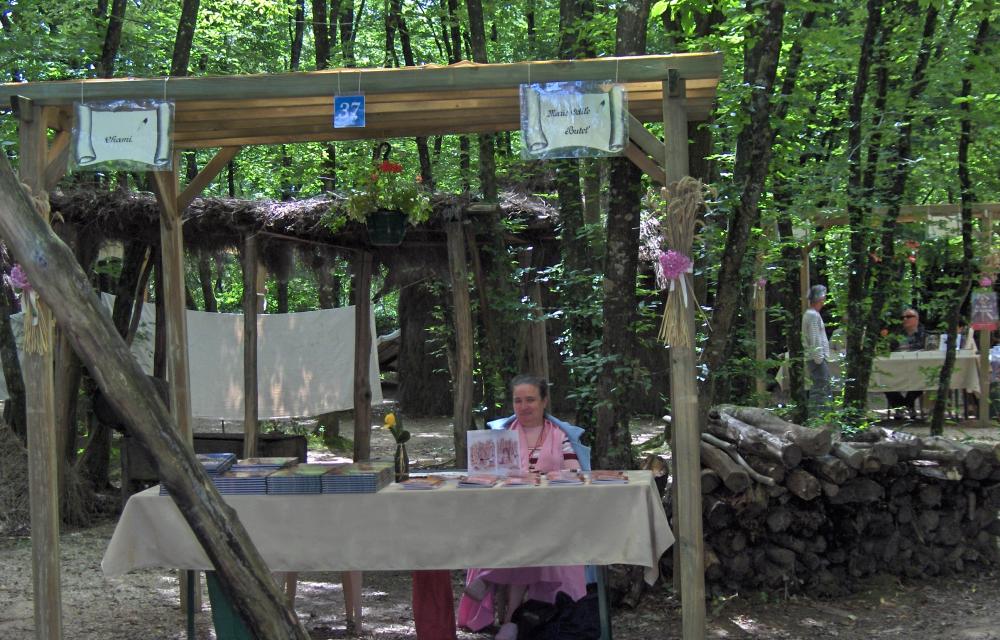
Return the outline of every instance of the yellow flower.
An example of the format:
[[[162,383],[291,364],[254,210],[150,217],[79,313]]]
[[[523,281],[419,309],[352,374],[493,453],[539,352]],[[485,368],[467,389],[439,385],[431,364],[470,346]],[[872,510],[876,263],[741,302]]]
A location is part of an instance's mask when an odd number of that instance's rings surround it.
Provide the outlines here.
[[[385,417],[384,422],[384,427],[391,429],[396,426],[396,419],[394,413],[389,412]]]

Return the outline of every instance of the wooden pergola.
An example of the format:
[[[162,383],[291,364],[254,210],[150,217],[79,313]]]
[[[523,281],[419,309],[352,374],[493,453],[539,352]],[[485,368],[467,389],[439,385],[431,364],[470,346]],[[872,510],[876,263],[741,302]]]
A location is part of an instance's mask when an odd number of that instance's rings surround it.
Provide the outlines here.
[[[66,173],[75,103],[119,99],[167,99],[175,102],[173,171],[151,173],[161,211],[161,232],[171,414],[182,440],[190,445],[192,433],[183,284],[183,212],[243,146],[508,131],[520,129],[519,84],[565,81],[615,81],[624,85],[628,98],[630,141],[624,154],[658,183],[668,184],[688,174],[688,123],[707,120],[714,106],[723,63],[720,53],[693,53],[584,60],[438,66],[395,69],[340,69],[271,75],[58,81],[0,85],[0,104],[10,104],[19,122],[19,178],[37,197],[54,188]],[[52,353],[25,355],[23,367],[27,391],[36,638],[61,639],[57,450]],[[689,385],[673,403],[678,496],[678,543],[680,552],[684,639],[704,638],[704,597],[697,405],[692,359]],[[366,355],[370,349],[370,294],[357,300],[355,387],[355,458],[367,458],[367,436],[371,415]],[[244,299],[245,328],[246,452],[252,454],[256,445],[256,294],[251,288]],[[456,318],[458,373],[455,394],[456,429],[466,429],[472,406],[472,323],[467,311]],[[450,263],[457,309],[468,309],[464,234],[459,220],[445,222]],[[366,128],[333,129],[333,95],[366,95]],[[176,156],[181,149],[219,148],[197,176],[182,186]],[[372,255],[362,250],[354,261],[360,292],[370,291]],[[175,499],[195,498],[195,480],[173,475]],[[245,282],[255,282],[255,243],[251,237],[245,242]],[[663,122],[663,142],[642,126],[646,122]],[[170,453],[151,451],[158,464],[171,464]],[[4,224],[6,242],[18,246],[13,228]],[[184,513],[197,533],[196,514]],[[101,389],[113,399],[118,389]],[[0,219],[9,215],[0,207]]]

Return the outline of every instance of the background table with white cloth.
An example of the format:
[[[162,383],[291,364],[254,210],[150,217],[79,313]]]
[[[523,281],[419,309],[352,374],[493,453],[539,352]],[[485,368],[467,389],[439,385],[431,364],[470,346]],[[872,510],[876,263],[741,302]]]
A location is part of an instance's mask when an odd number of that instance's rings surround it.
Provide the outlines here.
[[[894,352],[886,356],[876,357],[873,362],[868,392],[936,390],[938,386],[938,377],[946,355],[942,352],[935,350],[922,351]],[[951,389],[979,393],[979,355],[971,350],[960,350],[955,353],[956,357],[951,378]],[[843,357],[838,355],[829,363],[831,375],[835,382],[843,377]],[[777,376],[777,381],[784,391],[787,387],[787,366],[782,363]]]

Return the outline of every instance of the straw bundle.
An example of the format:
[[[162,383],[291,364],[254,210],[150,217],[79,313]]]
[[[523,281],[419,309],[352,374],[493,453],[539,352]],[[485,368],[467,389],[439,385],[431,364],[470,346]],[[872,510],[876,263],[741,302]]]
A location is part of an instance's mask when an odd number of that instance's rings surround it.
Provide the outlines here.
[[[24,349],[25,353],[44,354],[50,351],[49,339],[53,322],[51,312],[30,285],[25,281],[21,291],[21,305],[23,310],[24,334]],[[40,216],[45,220],[49,221],[51,209],[47,193],[43,190],[39,196],[34,195],[31,188],[26,183],[20,183]]]
[[[661,255],[661,265],[665,259],[678,268],[685,258],[688,267],[671,271],[665,269],[665,275],[670,282],[670,289],[658,338],[670,347],[692,347],[693,341],[690,330],[683,321],[685,310],[693,301],[693,291],[690,280],[690,255],[693,242],[697,214],[703,205],[703,186],[700,180],[689,177],[684,178],[664,188],[661,193],[666,203],[666,213],[663,226],[665,241],[670,251]]]

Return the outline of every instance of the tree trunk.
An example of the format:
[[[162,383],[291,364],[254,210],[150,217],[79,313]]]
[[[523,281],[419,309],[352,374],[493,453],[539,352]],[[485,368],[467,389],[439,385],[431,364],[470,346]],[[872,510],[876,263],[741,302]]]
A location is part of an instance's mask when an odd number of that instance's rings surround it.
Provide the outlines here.
[[[184,0],[182,6],[172,58],[170,76],[187,76],[191,50],[196,26],[200,0]]]
[[[629,397],[639,382],[628,373],[632,368],[636,345],[635,326],[637,301],[636,292],[639,240],[639,220],[641,193],[641,171],[627,159],[615,158],[612,162],[610,186],[611,204],[608,216],[604,276],[603,324],[600,365],[597,382],[597,404],[595,444],[595,468],[628,469],[634,466],[629,429]],[[618,13],[616,55],[642,55],[646,47],[646,27],[650,6],[649,0],[622,4]]]
[[[435,307],[447,304],[439,287],[418,283],[401,288],[399,297],[400,339],[398,396],[401,410],[406,416],[445,416],[453,412],[451,384],[447,369],[448,364],[441,352],[442,347],[429,330],[437,323],[433,316]]]
[[[307,640],[309,636],[285,602],[267,568],[232,508],[226,505],[188,445],[181,439],[169,413],[103,310],[82,269],[33,208],[4,156],[0,155],[0,232],[35,288],[52,311],[56,322],[64,329],[113,407],[129,421],[141,445],[153,458],[158,473],[220,577],[224,589],[256,638],[293,638]]]
[[[699,400],[704,410],[712,405],[724,380],[725,357],[735,319],[739,309],[740,293],[745,286],[740,275],[750,236],[750,230],[759,220],[758,202],[766,179],[772,154],[771,99],[781,49],[785,8],[784,0],[771,0],[764,5],[764,13],[751,19],[744,55],[744,82],[751,88],[741,110],[750,116],[738,135],[733,179],[740,192],[729,221],[711,321],[712,330],[702,357],[709,373],[703,384]]]
[[[976,36],[965,64],[965,72],[961,85],[959,108],[961,112],[957,165],[961,194],[962,244],[963,252],[960,267],[961,281],[948,307],[948,335],[946,355],[940,374],[937,396],[939,401],[935,404],[931,426],[931,435],[942,436],[946,401],[942,400],[948,397],[950,390],[950,380],[955,358],[956,336],[961,306],[971,288],[974,273],[971,204],[976,201],[968,166],[968,154],[972,141],[971,107],[968,99],[972,94],[972,77],[975,63],[980,57],[989,32],[989,18],[984,18],[979,24]]]
[[[120,46],[122,31],[127,5],[127,0],[113,0],[111,13],[108,19],[108,26],[98,67],[98,76],[105,78],[111,78],[114,74],[114,65]]]

